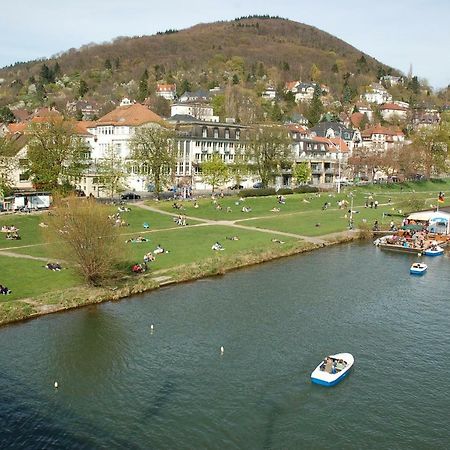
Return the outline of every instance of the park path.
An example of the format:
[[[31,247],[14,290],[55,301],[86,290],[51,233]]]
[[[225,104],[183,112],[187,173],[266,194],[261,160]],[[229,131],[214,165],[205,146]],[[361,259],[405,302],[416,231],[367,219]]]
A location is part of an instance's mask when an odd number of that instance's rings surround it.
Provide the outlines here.
[[[11,251],[0,250],[0,256],[5,256],[17,258],[27,259],[47,262],[49,261],[49,259],[44,257],[38,257],[26,254],[21,254],[10,252]],[[16,247],[19,248],[23,248],[21,247]]]
[[[215,220],[200,218],[189,215],[190,219],[198,221],[203,223],[197,225],[219,225],[232,227],[241,229],[245,229],[253,231],[257,231],[265,233],[275,234],[283,236],[291,237],[315,244],[320,245],[327,243],[327,241],[321,238],[302,235],[299,234],[286,232],[252,226],[244,225],[240,223],[243,220],[252,220],[250,219],[224,220]],[[136,203],[136,206],[156,213],[160,213],[174,217],[178,216],[179,214],[161,210],[141,203]],[[272,215],[267,217],[273,217]]]

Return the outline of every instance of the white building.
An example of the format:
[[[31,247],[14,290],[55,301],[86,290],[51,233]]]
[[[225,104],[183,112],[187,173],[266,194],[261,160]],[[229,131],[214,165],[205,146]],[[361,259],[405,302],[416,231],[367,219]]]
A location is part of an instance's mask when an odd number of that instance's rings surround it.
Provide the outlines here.
[[[176,84],[157,84],[156,91],[156,95],[160,96],[167,99],[167,100],[172,101],[175,99],[176,95]]]
[[[380,108],[380,112],[384,120],[388,121],[393,120],[406,120],[408,112],[408,108],[406,108],[395,103],[384,103]]]
[[[372,83],[370,86],[369,91],[362,95],[362,99],[370,103],[382,104],[392,101],[392,97],[382,85],[377,83]]]
[[[171,116],[182,115],[188,115],[194,117],[199,120],[203,120],[213,122],[219,122],[219,116],[214,116],[213,107],[209,105],[203,103],[197,102],[185,102],[187,103],[178,102],[171,105]]]

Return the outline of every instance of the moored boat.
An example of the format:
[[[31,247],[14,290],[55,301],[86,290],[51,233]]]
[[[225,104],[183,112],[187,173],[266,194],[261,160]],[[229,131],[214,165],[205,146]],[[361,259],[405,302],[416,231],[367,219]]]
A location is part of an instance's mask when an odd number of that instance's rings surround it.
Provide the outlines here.
[[[423,263],[413,263],[410,268],[410,273],[414,275],[422,275],[426,272],[427,268],[427,265]]]
[[[328,356],[315,368],[311,375],[311,381],[316,384],[330,387],[336,385],[346,377],[354,363],[354,357],[348,353],[340,353]]]
[[[444,249],[441,247],[437,245],[436,245],[424,250],[423,254],[427,256],[439,256],[444,254]]]

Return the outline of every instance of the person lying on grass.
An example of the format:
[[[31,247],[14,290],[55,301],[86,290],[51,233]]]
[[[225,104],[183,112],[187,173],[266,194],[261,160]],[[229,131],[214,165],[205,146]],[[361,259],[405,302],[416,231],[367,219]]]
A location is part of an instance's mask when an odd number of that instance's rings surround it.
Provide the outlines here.
[[[236,241],[240,240],[239,239],[239,237],[237,236],[233,236],[229,237],[226,237],[227,240]]]
[[[61,271],[62,269],[61,265],[58,263],[47,263],[44,267],[47,269],[54,271]]]
[[[286,243],[284,242],[286,241],[282,241],[279,239],[275,238],[274,237],[271,241],[275,243],[282,244]]]
[[[223,251],[224,249],[224,247],[218,242],[216,242],[211,248],[212,250],[219,251]]]
[[[0,295],[7,295],[12,293],[12,291],[8,288],[7,287],[0,284]]]
[[[127,243],[138,243],[149,242],[149,239],[145,238],[141,236],[139,236],[135,238],[131,238],[125,241]]]
[[[164,249],[159,243],[157,247],[153,252],[153,254],[158,254],[169,253],[169,251]]]

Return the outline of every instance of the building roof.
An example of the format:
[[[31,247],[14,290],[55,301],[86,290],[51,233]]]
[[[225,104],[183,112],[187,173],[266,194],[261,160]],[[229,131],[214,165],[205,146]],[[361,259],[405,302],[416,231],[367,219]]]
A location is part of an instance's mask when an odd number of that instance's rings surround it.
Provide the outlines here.
[[[360,126],[361,122],[364,117],[364,114],[360,112],[356,112],[352,114],[351,113],[350,120],[353,126],[357,127],[355,128],[360,128]]]
[[[364,137],[369,137],[373,135],[374,134],[383,134],[389,136],[395,136],[393,135],[401,136],[405,134],[398,128],[396,128],[392,129],[384,127],[379,124],[378,124],[373,127],[365,129],[362,133],[363,138]]]
[[[83,136],[89,136],[92,134],[87,130],[90,128],[94,128],[97,122],[93,121],[78,121],[76,122],[75,123],[75,130],[78,135]]]
[[[407,108],[406,108],[394,103],[386,103],[381,106],[380,105],[380,110],[388,110],[403,111],[407,112]]]
[[[285,89],[289,91],[291,91],[301,82],[297,81],[290,81],[285,83]]]
[[[16,110],[12,110],[12,112],[14,116],[18,122],[22,122],[27,121],[30,116],[30,115],[27,110],[23,109],[14,109]]]
[[[99,119],[96,123],[97,126],[107,125],[124,126],[137,126],[149,123],[160,123],[164,121],[160,116],[141,104],[137,103],[129,105],[120,106]]]
[[[328,144],[328,149],[335,149],[343,153],[345,153],[349,151],[348,145],[347,144],[343,139],[338,137],[336,138],[329,138],[317,136],[313,138],[313,141],[324,143]]]
[[[326,137],[327,131],[331,128],[337,134],[348,132],[353,138],[354,130],[346,127],[343,123],[339,122],[321,122],[317,124],[317,125],[310,129],[310,131],[315,132],[319,136]]]
[[[176,91],[176,84],[157,84],[156,91],[157,92],[172,92]]]

